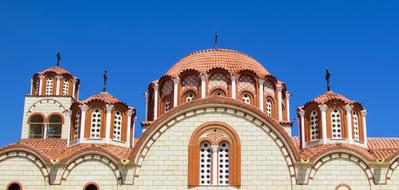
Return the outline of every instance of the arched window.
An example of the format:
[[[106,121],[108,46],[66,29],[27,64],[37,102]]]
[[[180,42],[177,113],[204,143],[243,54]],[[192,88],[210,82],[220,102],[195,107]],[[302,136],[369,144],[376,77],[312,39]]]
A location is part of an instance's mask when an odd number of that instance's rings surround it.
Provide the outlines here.
[[[10,184],[9,184],[7,188],[7,190],[22,190],[22,185],[20,183],[14,182]]]
[[[53,80],[52,79],[48,79],[46,83],[46,90],[45,95],[53,95]]]
[[[340,109],[334,108],[331,113],[331,122],[332,138],[335,139],[342,139],[342,125],[341,120],[342,122],[341,115],[341,114],[339,110]]]
[[[244,93],[242,97],[242,101],[247,104],[251,104],[251,98],[249,94],[248,93]]]
[[[194,100],[195,98],[195,94],[192,92],[188,92],[186,96],[186,102],[190,102]]]
[[[313,110],[310,115],[310,128],[311,140],[315,140],[318,139],[319,133],[318,127],[319,129],[318,120],[318,112],[315,110]]]
[[[29,138],[43,138],[44,136],[44,120],[43,116],[39,115],[40,114],[35,114],[30,117],[29,122],[30,127],[29,130]]]
[[[62,124],[62,119],[60,115],[51,115],[49,119],[49,123],[47,133],[47,138],[61,138]]]
[[[121,136],[122,122],[122,115],[120,111],[116,111],[115,113],[114,120],[114,124],[113,139],[119,141],[121,140]]]
[[[234,130],[223,123],[217,122],[212,122],[199,127],[194,132],[191,137],[189,147],[189,169],[188,173],[189,177],[189,186],[197,186],[218,185],[223,186],[227,185],[236,186],[240,186],[240,142],[237,134]]]
[[[85,185],[83,190],[100,190],[100,189],[96,183],[89,183]]]
[[[266,112],[268,116],[272,117],[273,112],[272,109],[273,111],[272,104],[272,100],[268,99],[266,101]]]
[[[63,94],[62,92],[63,96],[67,96],[69,91],[69,82],[66,80],[64,80],[63,85]]]
[[[93,138],[100,138],[101,124],[101,116],[102,114],[100,109],[97,108],[93,110],[91,120],[91,130],[90,137]]]
[[[213,92],[213,96],[222,97],[222,96],[226,96],[225,92],[223,90],[219,89],[218,89]]]
[[[165,107],[164,111],[167,112],[171,109],[171,101],[168,97],[165,101]]]
[[[354,140],[359,141],[360,141],[359,128],[359,119],[358,114],[357,112],[353,112],[353,126]]]
[[[77,111],[75,115],[74,122],[74,138],[72,139],[76,140],[80,138],[80,111]]]
[[[352,190],[350,186],[346,184],[342,184],[338,185],[335,189],[336,190]]]

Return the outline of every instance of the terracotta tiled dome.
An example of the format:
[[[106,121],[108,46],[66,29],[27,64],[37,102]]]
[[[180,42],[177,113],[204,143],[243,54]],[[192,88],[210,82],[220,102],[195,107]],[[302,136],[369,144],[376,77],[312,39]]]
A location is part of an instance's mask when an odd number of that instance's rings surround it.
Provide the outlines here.
[[[344,96],[340,94],[336,93],[332,91],[327,91],[327,92],[317,97],[311,101],[306,104],[305,103],[305,108],[308,104],[312,103],[316,103],[320,105],[323,104],[327,103],[327,102],[335,100],[340,101],[346,104],[352,104],[350,105],[356,104],[360,105],[362,107],[361,103],[360,103],[356,101],[351,100]]]
[[[65,69],[59,66],[53,66],[55,67],[51,67],[39,73],[40,74],[44,74],[50,72],[52,72],[58,75],[68,74],[71,75],[71,73]]]
[[[106,92],[101,92],[101,93],[94,95],[81,102],[82,104],[86,104],[92,101],[98,100],[96,101],[102,101],[108,104],[112,104],[121,103],[126,104],[110,94]]]
[[[231,73],[238,73],[243,70],[249,70],[255,72],[259,76],[264,76],[270,74],[259,62],[252,58],[238,51],[225,49],[209,49],[207,50],[203,50],[191,53],[177,62],[167,73],[167,75],[178,76],[182,72],[186,70],[195,70],[201,73],[205,73],[212,69],[217,68],[221,68],[226,70]]]

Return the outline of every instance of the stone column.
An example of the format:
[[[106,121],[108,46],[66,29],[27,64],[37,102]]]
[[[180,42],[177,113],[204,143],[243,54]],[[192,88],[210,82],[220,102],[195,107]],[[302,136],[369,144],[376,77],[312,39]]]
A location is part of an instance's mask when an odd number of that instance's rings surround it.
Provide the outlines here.
[[[321,112],[322,128],[322,144],[327,144],[327,123],[326,112],[328,108],[328,106],[324,104],[319,106]]]
[[[112,110],[114,106],[112,105],[107,104],[106,107],[106,131],[105,138],[107,143],[109,142],[111,138],[110,139],[111,130],[111,126],[112,114]]]
[[[201,99],[205,98],[206,96],[206,81],[208,78],[208,76],[204,74],[202,75],[201,76]]]
[[[281,121],[282,121],[283,117],[282,112],[282,92],[283,86],[280,84],[278,84],[277,87],[278,93],[277,102],[278,106],[277,104],[278,108],[278,120]]]
[[[59,75],[58,75],[54,78],[56,78],[56,94],[57,96],[60,95],[60,81],[62,77]]]
[[[126,143],[130,148],[130,144],[131,140],[130,142],[131,136],[131,117],[133,113],[133,111],[132,110],[128,110],[128,115],[127,130],[127,134]]]
[[[34,81],[31,77],[30,84],[31,82],[30,95],[34,95],[33,92],[34,85],[33,82]]]
[[[80,142],[83,142],[84,141],[85,129],[86,113],[86,112],[88,108],[88,106],[84,104],[84,105],[81,106],[81,114],[80,129]]]
[[[156,120],[158,115],[158,82],[157,82],[155,83],[154,84],[154,109],[153,107],[154,113],[153,113],[154,115],[154,120]]]
[[[231,93],[232,91],[231,96],[232,99],[236,99],[236,95],[237,89],[236,84],[237,76],[235,75],[231,75]]]
[[[68,110],[66,111],[65,112],[66,120],[67,126],[66,124],[67,130],[67,145],[68,147],[70,143],[70,139],[71,123],[71,118],[70,114],[71,112],[72,111]]]
[[[287,121],[290,121],[290,100],[289,100],[291,96],[291,94],[290,93],[286,93],[286,107],[287,117]]]
[[[300,117],[300,123],[301,139],[301,145],[303,149],[305,146],[305,123],[304,119],[305,111],[301,109],[298,113],[299,113]]]
[[[145,97],[145,121],[148,121],[148,91],[147,91],[144,93]]]
[[[76,88],[77,86],[76,83],[77,85],[77,81],[75,78],[73,81],[72,95],[71,95],[77,102],[78,100],[77,96],[78,98],[77,94],[75,97]]]
[[[38,95],[42,95],[43,85],[43,81],[45,77],[43,75],[39,75],[39,80],[40,78],[39,85],[39,90]]]
[[[215,145],[213,145],[211,146],[212,158],[212,172],[211,170],[213,178],[212,179],[212,184],[214,185],[218,184],[218,170],[215,168],[218,168],[218,152],[219,146]]]
[[[47,135],[48,131],[49,123],[45,123],[47,124],[44,124],[43,139],[47,139]]]
[[[345,105],[344,107],[346,112],[346,119],[347,121],[346,120],[347,127],[348,141],[351,145],[353,143],[352,132],[353,131],[352,128],[352,109],[353,107],[349,105]]]
[[[173,81],[174,84],[173,89],[174,96],[173,101],[173,107],[176,107],[178,102],[178,88],[179,78],[174,78]]]
[[[264,81],[263,79],[259,79],[259,88],[258,92],[259,96],[259,108],[263,113],[264,109]]]
[[[364,146],[367,147],[367,128],[366,121],[366,117],[368,113],[368,111],[366,110],[362,110],[361,112],[363,124],[363,132]]]

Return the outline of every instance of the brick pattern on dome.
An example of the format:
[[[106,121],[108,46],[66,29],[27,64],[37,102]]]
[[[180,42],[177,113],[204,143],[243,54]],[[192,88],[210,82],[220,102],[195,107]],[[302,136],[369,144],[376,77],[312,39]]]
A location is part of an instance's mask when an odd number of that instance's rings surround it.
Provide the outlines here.
[[[210,70],[217,68],[221,68],[226,70],[232,74],[236,74],[241,71],[248,70],[252,71],[261,77],[270,74],[259,62],[252,58],[238,51],[231,50],[225,49],[209,49],[191,53],[177,62],[167,73],[166,75],[177,76],[184,71],[189,70],[195,70],[201,73],[206,73]]]
[[[251,77],[247,75],[242,75],[244,76],[240,76],[238,85],[238,89],[241,90],[247,90],[253,92],[255,92],[255,82],[252,77]]]
[[[125,104],[125,103],[116,98],[110,94],[106,92],[101,92],[101,93],[94,95],[81,102],[82,104],[86,104],[92,101],[99,100],[97,101],[102,101],[108,104],[112,104],[121,103]]]
[[[304,107],[312,103],[316,103],[320,105],[323,104],[327,103],[327,102],[336,100],[337,101],[341,101],[346,104],[351,104],[349,105],[357,104],[363,107],[362,104],[356,101],[351,100],[340,94],[330,91],[327,92],[317,97],[311,101],[307,102]]]
[[[51,67],[41,72],[38,73],[40,74],[44,74],[48,72],[53,72],[57,74],[58,75],[67,74],[71,75],[71,73],[65,69],[59,66],[54,66],[52,67]]]

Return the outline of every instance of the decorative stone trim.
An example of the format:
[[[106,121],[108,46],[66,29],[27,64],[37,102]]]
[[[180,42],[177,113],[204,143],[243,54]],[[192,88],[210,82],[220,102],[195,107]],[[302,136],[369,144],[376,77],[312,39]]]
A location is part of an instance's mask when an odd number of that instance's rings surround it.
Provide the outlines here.
[[[59,108],[61,108],[63,114],[67,109],[58,101],[53,99],[42,99],[40,100],[39,100],[32,104],[28,109],[26,113],[26,115],[30,115],[28,114],[32,113],[32,109],[36,107],[37,104],[41,104],[45,102],[46,103],[50,103],[50,102],[54,104],[57,104]]]

